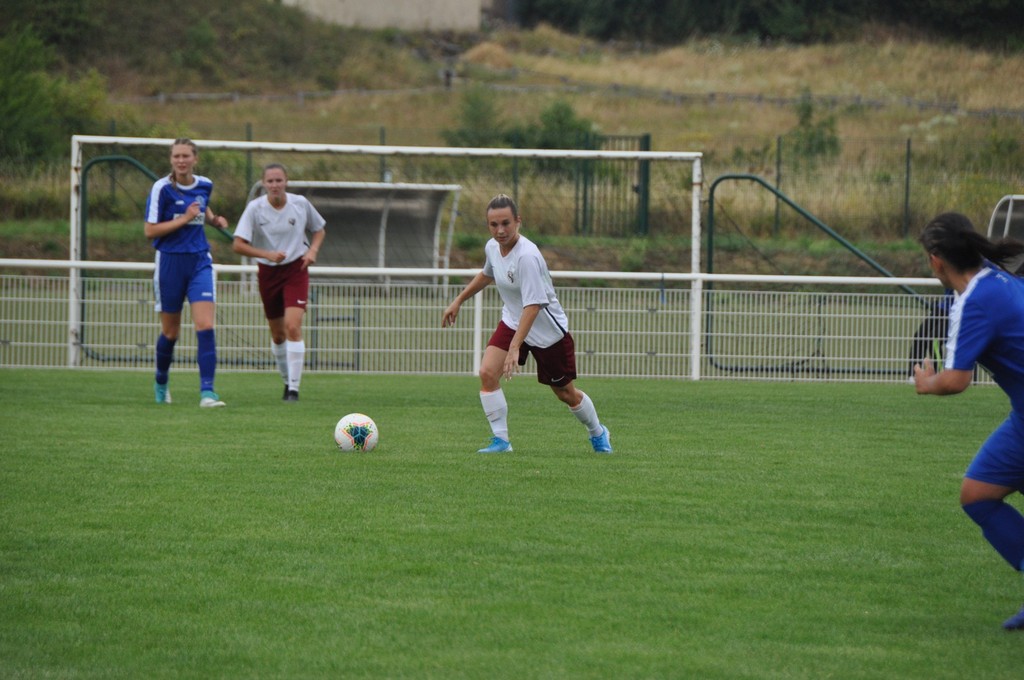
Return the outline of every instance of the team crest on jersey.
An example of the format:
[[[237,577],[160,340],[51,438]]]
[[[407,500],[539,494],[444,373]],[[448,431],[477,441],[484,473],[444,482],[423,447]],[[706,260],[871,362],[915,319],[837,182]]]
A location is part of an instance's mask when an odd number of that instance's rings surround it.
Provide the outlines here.
[[[290,218],[288,221],[289,225],[291,226],[295,226],[296,224],[296,219],[294,218]]]
[[[515,272],[514,268],[511,268],[507,270],[506,275],[510,283],[514,283],[515,281]]]

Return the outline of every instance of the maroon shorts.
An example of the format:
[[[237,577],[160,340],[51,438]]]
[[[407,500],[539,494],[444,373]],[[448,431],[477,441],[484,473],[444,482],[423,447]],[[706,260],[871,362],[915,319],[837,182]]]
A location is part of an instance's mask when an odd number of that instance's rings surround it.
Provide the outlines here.
[[[528,355],[532,354],[537,365],[537,380],[542,384],[559,387],[563,387],[576,378],[575,349],[571,333],[566,333],[561,340],[548,347],[540,348],[524,343],[521,347],[517,358],[519,365],[524,365]],[[508,351],[512,339],[516,332],[502,321],[486,344]]]
[[[301,258],[285,265],[273,266],[258,263],[258,276],[259,290],[267,319],[283,318],[286,307],[295,307],[306,309],[308,300],[309,282],[308,268],[304,267]]]

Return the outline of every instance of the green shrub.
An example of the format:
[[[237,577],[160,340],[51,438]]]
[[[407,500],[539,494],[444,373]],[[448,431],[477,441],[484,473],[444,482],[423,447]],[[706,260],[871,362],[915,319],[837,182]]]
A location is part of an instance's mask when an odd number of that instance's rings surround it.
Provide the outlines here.
[[[549,105],[541,112],[537,123],[527,123],[510,129],[505,138],[508,145],[517,148],[554,149],[584,149],[593,148],[595,139],[593,132],[595,125],[588,119],[578,116],[570,103],[563,100],[558,100]],[[533,162],[542,172],[571,177],[580,166],[579,162],[567,159],[539,159]]]
[[[460,125],[457,129],[441,131],[442,137],[450,147],[481,147],[504,146],[502,142],[507,136],[494,96],[490,89],[482,86],[470,86],[463,94],[460,105]]]
[[[19,27],[0,38],[0,156],[36,163],[54,159],[67,150],[68,140],[72,134],[98,131],[106,104],[105,84],[102,77],[93,70],[77,82],[48,74],[47,70],[54,58],[54,52],[42,42],[31,27]]]
[[[797,126],[786,135],[790,152],[798,159],[812,166],[820,159],[829,159],[837,157],[842,149],[837,132],[835,116],[828,116],[819,120],[814,120],[815,109],[812,95],[809,90],[805,90],[796,105],[798,120]]]

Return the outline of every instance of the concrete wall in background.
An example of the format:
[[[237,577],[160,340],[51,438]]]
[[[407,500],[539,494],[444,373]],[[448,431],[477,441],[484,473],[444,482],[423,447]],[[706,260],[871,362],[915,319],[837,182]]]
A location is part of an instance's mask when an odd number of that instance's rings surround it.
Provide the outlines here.
[[[343,26],[377,29],[387,28],[436,31],[440,30],[479,31],[483,10],[490,10],[493,0],[282,0],[285,5],[302,8],[310,14]]]

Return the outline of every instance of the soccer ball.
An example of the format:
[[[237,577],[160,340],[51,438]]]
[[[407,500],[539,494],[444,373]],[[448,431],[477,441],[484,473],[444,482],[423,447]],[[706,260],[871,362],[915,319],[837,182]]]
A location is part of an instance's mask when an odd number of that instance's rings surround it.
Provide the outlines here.
[[[376,447],[379,437],[379,431],[373,419],[362,413],[351,413],[341,418],[335,427],[334,438],[340,450],[345,451],[360,451],[367,452],[371,451]]]

